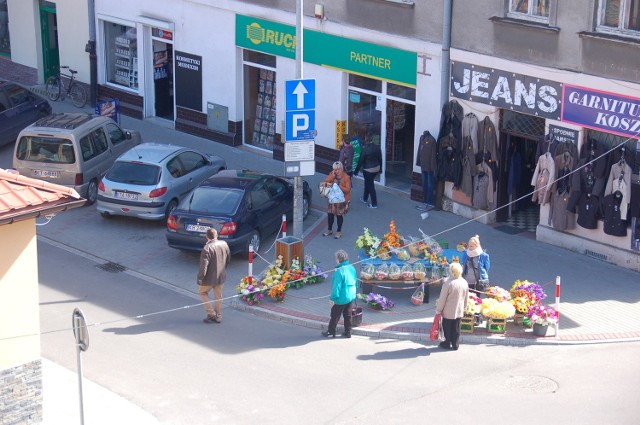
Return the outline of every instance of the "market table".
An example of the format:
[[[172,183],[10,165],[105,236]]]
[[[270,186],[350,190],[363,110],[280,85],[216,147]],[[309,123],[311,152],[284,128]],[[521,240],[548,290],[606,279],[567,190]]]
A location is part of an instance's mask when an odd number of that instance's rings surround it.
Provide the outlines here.
[[[398,258],[396,254],[390,254],[390,259],[382,259],[378,257],[369,258],[363,250],[359,250],[359,259],[360,269],[359,278],[361,282],[361,293],[366,294],[373,292],[373,288],[392,290],[414,290],[424,284],[424,294],[423,303],[429,303],[430,299],[430,287],[435,284],[441,281],[442,277],[448,273],[448,270],[438,265],[432,265],[430,259],[411,257],[407,260],[402,260]],[[390,266],[393,264],[397,265],[400,269],[407,264],[413,266],[417,263],[421,263],[425,270],[425,277],[421,279],[393,279],[387,278],[383,279],[373,278],[369,279],[363,278],[363,268],[367,267],[371,264],[375,269],[384,264]],[[459,257],[460,253],[454,249],[443,249],[438,258],[446,258],[448,263],[452,262],[454,257]]]

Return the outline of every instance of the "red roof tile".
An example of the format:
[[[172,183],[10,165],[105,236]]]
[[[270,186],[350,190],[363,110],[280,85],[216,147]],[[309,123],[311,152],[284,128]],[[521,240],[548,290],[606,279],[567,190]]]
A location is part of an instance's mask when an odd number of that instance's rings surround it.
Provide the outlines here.
[[[50,209],[52,207],[59,207],[63,204],[82,199],[74,189],[40,180],[27,177],[6,170],[0,169],[0,221],[6,221],[6,217],[18,218],[22,212],[26,213],[32,216],[35,211]]]

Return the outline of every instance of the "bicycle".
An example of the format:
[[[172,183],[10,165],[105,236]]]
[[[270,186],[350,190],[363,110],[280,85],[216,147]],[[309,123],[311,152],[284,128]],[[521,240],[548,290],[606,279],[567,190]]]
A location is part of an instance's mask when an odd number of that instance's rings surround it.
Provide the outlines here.
[[[68,69],[70,74],[65,74],[60,71],[55,75],[48,78],[46,82],[46,91],[47,95],[52,101],[56,101],[61,98],[64,99],[67,95],[72,101],[73,105],[79,108],[83,107],[87,101],[87,94],[83,86],[76,81],[75,76],[78,72],[69,68],[69,66],[61,66],[59,70]],[[69,80],[67,86],[65,87],[64,81],[62,77]]]

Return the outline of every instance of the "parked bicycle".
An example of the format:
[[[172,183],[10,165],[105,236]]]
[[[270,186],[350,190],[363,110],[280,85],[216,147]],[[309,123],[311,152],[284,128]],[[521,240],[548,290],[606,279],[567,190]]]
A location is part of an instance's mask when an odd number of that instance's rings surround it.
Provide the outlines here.
[[[56,101],[61,98],[63,99],[68,96],[72,101],[73,105],[79,108],[83,107],[87,101],[87,93],[83,86],[76,81],[75,76],[78,72],[69,68],[69,66],[61,66],[58,74],[48,78],[46,82],[46,91],[47,95],[52,101]],[[69,74],[62,73],[62,69],[69,69]],[[64,80],[69,80],[65,88]]]

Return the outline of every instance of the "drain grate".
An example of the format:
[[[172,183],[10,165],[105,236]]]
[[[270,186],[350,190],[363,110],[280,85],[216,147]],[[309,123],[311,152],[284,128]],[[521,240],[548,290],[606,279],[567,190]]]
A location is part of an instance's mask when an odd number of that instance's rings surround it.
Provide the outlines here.
[[[608,258],[607,255],[601,254],[587,249],[586,251],[585,249],[585,255],[589,256],[596,259],[604,261],[607,261]]]
[[[126,267],[123,266],[119,264],[111,262],[107,262],[107,263],[95,266],[98,268],[105,271],[112,273],[118,273],[122,272],[126,270]]]
[[[558,390],[559,386],[557,382],[549,378],[541,376],[512,376],[507,380],[506,385],[510,388],[522,390],[529,393],[554,393]]]

